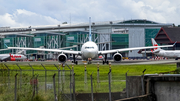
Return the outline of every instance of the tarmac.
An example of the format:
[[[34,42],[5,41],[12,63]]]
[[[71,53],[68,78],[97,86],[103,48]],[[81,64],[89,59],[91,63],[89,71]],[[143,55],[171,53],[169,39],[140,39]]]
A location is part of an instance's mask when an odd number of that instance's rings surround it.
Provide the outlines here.
[[[167,64],[176,63],[180,63],[180,60],[169,59],[167,60],[123,60],[120,62],[114,62],[113,60],[109,60],[109,61],[111,64],[112,65],[134,65],[138,64],[136,65],[141,64]],[[29,64],[33,65],[38,64],[59,64],[59,62],[57,61],[9,61],[5,62],[0,62],[0,63],[9,64]],[[92,63],[90,64],[102,64],[102,61],[100,60],[95,60],[90,62]],[[88,64],[86,61],[79,60],[78,63],[79,65],[86,64],[84,63]],[[66,63],[70,65],[72,64],[72,61],[67,61]],[[103,64],[106,65],[108,64]]]

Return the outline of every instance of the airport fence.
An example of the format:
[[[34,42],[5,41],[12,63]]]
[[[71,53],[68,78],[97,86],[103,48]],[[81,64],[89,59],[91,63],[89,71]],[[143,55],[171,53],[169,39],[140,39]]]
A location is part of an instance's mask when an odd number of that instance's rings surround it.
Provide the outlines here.
[[[73,64],[70,68],[66,63],[63,67],[63,65],[50,64],[52,65],[47,65],[40,64],[42,65],[18,64],[11,65],[5,64],[0,64],[0,101],[8,101],[6,100],[13,101],[11,100],[18,101],[22,101],[26,100],[29,101],[36,100],[38,101],[42,99],[42,100],[49,101],[53,100],[56,101],[67,101],[88,100],[108,100],[110,101],[116,99],[114,93],[112,93],[112,90],[119,89],[115,91],[121,91],[126,87],[121,87],[121,85],[125,85],[126,80],[124,80],[125,76],[126,75],[122,75],[122,77],[116,76],[117,75],[112,75],[111,64],[109,64],[109,72],[105,73],[100,72],[99,67],[99,63],[97,66],[97,71],[95,72],[89,72],[86,68],[86,63],[84,66],[84,72],[83,72],[79,75],[80,74],[77,75],[74,71],[74,66]],[[107,96],[100,97],[105,91]],[[84,98],[81,97],[84,96]]]
[[[56,101],[71,101],[72,99],[72,94],[71,90],[72,90],[71,68],[68,68],[68,65],[66,69],[65,66],[59,66],[55,65],[52,67],[45,66],[42,64],[38,66],[35,67],[30,65],[31,64],[25,65],[18,65],[18,64],[9,66],[6,64],[1,64],[0,75],[0,96],[1,94],[0,101],[7,101],[25,101],[23,100],[31,101],[43,99],[49,101],[55,100]]]

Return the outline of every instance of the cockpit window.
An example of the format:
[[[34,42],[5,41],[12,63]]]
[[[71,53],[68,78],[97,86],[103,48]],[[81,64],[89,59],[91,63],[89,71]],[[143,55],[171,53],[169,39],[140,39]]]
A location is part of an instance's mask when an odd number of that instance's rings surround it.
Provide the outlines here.
[[[94,47],[85,47],[85,49],[94,49]]]

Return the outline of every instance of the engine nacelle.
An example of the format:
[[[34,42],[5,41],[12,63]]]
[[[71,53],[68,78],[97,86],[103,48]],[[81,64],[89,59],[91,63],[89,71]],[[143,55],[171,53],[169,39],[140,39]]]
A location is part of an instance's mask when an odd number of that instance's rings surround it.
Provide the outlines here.
[[[15,58],[11,58],[10,61],[16,61],[16,59]]]
[[[64,54],[59,54],[57,58],[58,62],[63,64],[64,63],[67,61],[67,56]]]
[[[122,55],[119,53],[115,53],[113,56],[114,61],[118,62],[122,60]]]

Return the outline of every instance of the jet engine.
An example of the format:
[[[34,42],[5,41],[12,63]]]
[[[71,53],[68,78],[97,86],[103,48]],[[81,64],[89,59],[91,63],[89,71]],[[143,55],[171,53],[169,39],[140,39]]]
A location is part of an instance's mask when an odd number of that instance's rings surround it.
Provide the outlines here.
[[[59,54],[57,60],[61,63],[63,64],[64,63],[67,61],[67,56],[64,54]]]
[[[11,58],[10,61],[16,61],[16,59],[15,58]]]
[[[122,60],[122,55],[119,53],[115,53],[113,56],[114,61],[118,62]]]

